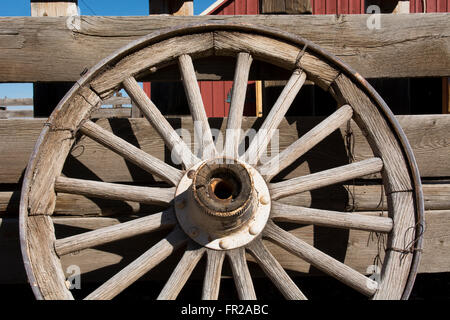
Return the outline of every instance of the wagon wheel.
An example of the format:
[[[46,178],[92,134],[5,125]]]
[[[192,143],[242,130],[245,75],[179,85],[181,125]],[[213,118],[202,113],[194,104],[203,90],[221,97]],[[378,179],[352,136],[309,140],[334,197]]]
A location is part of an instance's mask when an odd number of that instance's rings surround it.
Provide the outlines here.
[[[27,274],[35,295],[38,299],[72,299],[59,259],[62,255],[156,230],[173,228],[169,234],[114,276],[88,295],[86,299],[111,299],[168,257],[175,249],[184,248],[184,254],[160,294],[159,299],[175,299],[203,255],[207,257],[202,299],[214,299],[218,297],[223,260],[229,259],[239,298],[253,300],[256,296],[246,258],[247,251],[287,299],[307,299],[262,241],[267,239],[370,298],[379,299],[408,298],[415,277],[421,248],[421,228],[423,224],[423,204],[419,176],[413,155],[404,134],[393,116],[382,100],[362,78],[337,59],[304,39],[271,28],[225,24],[201,24],[172,29],[152,34],[133,43],[103,61],[80,79],[51,115],[38,140],[25,175],[20,210],[21,245]],[[381,279],[377,282],[321,251],[277,225],[278,221],[384,233],[388,238]],[[55,240],[52,216],[58,191],[93,197],[165,205],[165,211],[127,222]],[[145,187],[76,179],[60,175],[67,156],[79,135],[85,135],[145,170],[170,184],[170,188]],[[91,121],[90,114],[105,99],[123,87],[183,166],[180,170],[148,154]],[[380,172],[388,204],[388,216],[372,216],[355,213],[330,211],[290,205],[280,202],[282,198]],[[272,178],[352,118],[365,134],[374,154],[372,158],[279,182],[271,182]],[[214,55],[236,57],[233,91],[223,152],[215,146],[202,101],[192,59]],[[332,94],[340,106],[335,112],[287,148],[264,163],[259,162],[274,133],[307,78]],[[139,86],[137,80],[172,64],[178,64],[197,134],[201,139],[200,154],[194,154]],[[243,107],[249,71],[253,58],[291,71],[290,78],[256,135],[245,152],[239,152]]]

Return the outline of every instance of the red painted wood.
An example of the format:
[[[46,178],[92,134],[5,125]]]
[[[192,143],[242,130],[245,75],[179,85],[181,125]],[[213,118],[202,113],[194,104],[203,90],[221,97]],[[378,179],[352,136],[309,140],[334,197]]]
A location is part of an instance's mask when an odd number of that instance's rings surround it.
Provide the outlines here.
[[[326,14],[333,14],[337,13],[337,0],[327,0],[325,1],[326,9]]]
[[[149,98],[151,98],[151,83],[149,82],[143,82],[143,89],[145,93],[146,93]]]
[[[246,10],[247,5],[246,1],[236,1],[235,4],[235,14],[238,15],[243,15],[247,13],[247,8]]]
[[[213,98],[212,100],[213,94],[213,86],[211,81],[200,81],[199,84],[200,89],[205,109],[206,113],[208,114],[213,112]]]
[[[442,0],[437,0],[436,12],[448,12],[448,4],[450,1]]]
[[[246,14],[251,15],[255,15],[259,13],[259,1],[257,0],[247,0],[246,3]]]
[[[337,2],[337,6],[338,14],[348,14],[349,12],[349,1],[347,0],[338,0]]]
[[[205,109],[208,117],[223,117],[228,115],[229,110],[232,84],[232,81],[202,81],[200,87],[205,106]],[[259,0],[227,0],[215,9],[211,11],[210,15],[244,15],[248,14],[255,15],[259,13]],[[249,102],[244,106],[245,111],[244,114],[248,116],[256,116],[255,100],[247,99]],[[247,95],[252,94],[249,90]]]
[[[365,0],[313,0],[311,1],[313,12],[313,14],[360,14],[364,13],[365,7]]]
[[[314,0],[315,4],[315,6],[313,14],[319,15],[327,13],[326,12],[326,4],[324,0]]]
[[[437,2],[439,1],[435,0],[427,0],[426,5],[427,3],[427,12],[438,12],[437,9]]]
[[[235,13],[234,6],[235,8],[235,3],[234,1],[230,1],[224,6],[223,13],[225,15],[234,15]]]
[[[426,12],[428,13],[439,12],[449,12],[450,10],[450,0],[427,0]],[[411,13],[422,13],[423,11],[423,4],[422,0],[411,0],[410,3],[410,9]]]

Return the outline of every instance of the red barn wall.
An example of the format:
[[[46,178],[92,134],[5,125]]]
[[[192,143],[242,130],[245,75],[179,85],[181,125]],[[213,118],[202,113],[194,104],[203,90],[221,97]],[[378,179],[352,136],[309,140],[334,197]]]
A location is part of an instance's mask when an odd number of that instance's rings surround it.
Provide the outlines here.
[[[313,14],[360,14],[364,13],[365,9],[365,0],[311,0],[311,4],[313,12]]]
[[[230,104],[232,81],[201,81],[200,86],[206,111],[209,117],[224,117],[228,115]],[[361,14],[365,13],[366,0],[311,0],[313,14]],[[260,10],[259,5],[259,0],[237,0],[233,1],[227,1],[208,14],[212,15],[246,15],[259,14]],[[249,82],[247,97],[244,113],[247,116],[255,116],[255,82]],[[448,12],[450,8],[450,0],[426,0],[426,12]],[[410,0],[410,13],[423,12],[423,0]]]
[[[450,6],[450,0],[427,0],[426,3],[426,11],[427,13],[438,12],[449,12]],[[410,3],[410,12],[413,13],[419,13],[424,12],[423,7],[423,1],[421,0],[411,0]]]
[[[229,109],[231,97],[232,81],[202,81],[199,82],[206,112],[209,117],[227,117]],[[213,15],[255,15],[259,13],[259,0],[237,0],[233,1],[228,1],[208,14]],[[255,81],[250,81],[248,85],[246,103],[244,109],[244,115],[249,116],[255,116],[256,109],[255,90]]]

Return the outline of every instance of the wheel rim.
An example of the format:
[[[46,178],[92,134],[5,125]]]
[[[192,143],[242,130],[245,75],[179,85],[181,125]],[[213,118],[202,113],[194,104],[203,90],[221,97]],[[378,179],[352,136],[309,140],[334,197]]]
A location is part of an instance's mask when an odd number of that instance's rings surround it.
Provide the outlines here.
[[[213,54],[237,56],[237,66],[229,118],[223,154],[247,163],[248,159],[257,160],[265,150],[271,138],[269,131],[276,128],[307,78],[333,94],[341,107],[306,138],[301,138],[289,148],[290,152],[282,152],[263,165],[251,164],[260,172],[264,172],[270,194],[271,219],[265,225],[262,235],[355,289],[373,298],[396,299],[408,297],[416,274],[422,244],[423,206],[420,179],[412,152],[402,130],[380,97],[359,75],[334,57],[302,38],[264,27],[222,24],[203,24],[160,31],[138,40],[104,60],[79,80],[54,111],[39,138],[25,174],[20,209],[21,243],[27,274],[36,297],[47,299],[71,299],[72,295],[65,285],[65,278],[56,252],[60,255],[99,244],[100,233],[91,233],[78,238],[55,240],[53,226],[50,217],[54,208],[56,191],[151,203],[167,204],[173,200],[174,188],[161,191],[150,188],[125,188],[112,184],[60,177],[64,161],[73,144],[76,133],[84,134],[176,187],[188,173],[176,169],[121,141],[89,120],[89,115],[101,100],[123,87],[138,105],[186,170],[220,155],[215,148],[196,80],[191,56],[195,58]],[[192,270],[206,251],[207,259],[203,299],[218,298],[221,266],[225,255],[229,258],[240,299],[256,298],[245,256],[245,250],[249,251],[286,298],[297,299],[306,298],[260,240],[260,232],[255,232],[254,239],[221,251],[206,249],[202,243],[189,242],[188,249],[158,298],[175,298],[180,289],[176,282],[184,283],[191,273],[178,270]],[[388,233],[389,250],[386,254],[380,287],[369,279],[286,232],[272,222],[278,220],[367,230]],[[275,201],[289,195],[373,173],[381,171],[389,203],[389,218],[369,219],[353,214],[345,223],[332,212],[303,208],[292,208]],[[178,61],[193,119],[203,134],[200,158],[193,154],[158,113],[156,108],[135,82],[144,69],[156,68],[154,63],[132,64],[126,61],[140,61],[145,50],[163,54],[156,56],[157,66]],[[376,157],[324,172],[271,184],[271,178],[341,125],[352,119],[366,132]],[[238,154],[239,135],[235,131],[241,127],[243,99],[252,59],[264,60],[293,72],[283,92],[264,123],[255,140],[244,154]],[[176,226],[168,236],[87,297],[98,299],[112,298],[186,242],[189,236]],[[114,241],[132,235],[182,224],[183,220],[174,216],[173,207],[169,208],[158,215],[144,218],[147,223],[143,228],[140,220],[127,226],[131,231],[126,235],[116,230],[107,241]],[[403,267],[397,268],[392,264],[402,258]],[[409,246],[400,245],[408,233]],[[169,57],[161,48],[174,50]],[[57,144],[58,152],[49,152]]]

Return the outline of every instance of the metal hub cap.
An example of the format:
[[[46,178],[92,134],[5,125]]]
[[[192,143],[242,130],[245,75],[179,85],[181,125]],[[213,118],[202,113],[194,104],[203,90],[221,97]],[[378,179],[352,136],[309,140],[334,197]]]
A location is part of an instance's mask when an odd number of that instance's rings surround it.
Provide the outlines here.
[[[240,247],[252,241],[264,228],[270,214],[270,194],[266,183],[260,174],[252,167],[237,160],[221,158],[200,162],[186,173],[181,180],[177,188],[175,202],[176,216],[184,231],[196,242],[211,249],[224,250]]]

